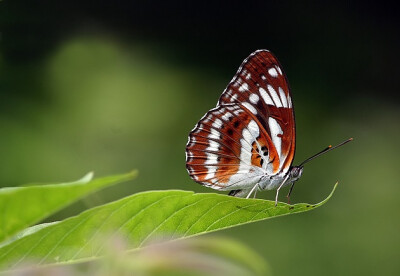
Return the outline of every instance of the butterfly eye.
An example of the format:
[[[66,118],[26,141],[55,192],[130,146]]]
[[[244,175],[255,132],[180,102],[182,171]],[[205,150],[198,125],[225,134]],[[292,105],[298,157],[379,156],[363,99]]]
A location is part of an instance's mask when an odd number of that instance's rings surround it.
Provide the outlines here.
[[[291,172],[292,177],[295,178],[299,176],[299,169],[296,167],[294,167]]]

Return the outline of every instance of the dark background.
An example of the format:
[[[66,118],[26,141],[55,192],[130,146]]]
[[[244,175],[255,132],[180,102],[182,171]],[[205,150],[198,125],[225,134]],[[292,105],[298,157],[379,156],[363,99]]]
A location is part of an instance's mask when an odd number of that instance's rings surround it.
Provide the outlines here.
[[[318,202],[327,195],[336,181],[340,182],[337,192],[328,204],[312,212],[244,226],[219,233],[236,237],[253,248],[267,259],[276,275],[394,275],[400,272],[398,259],[400,247],[398,232],[400,224],[398,219],[400,186],[398,180],[400,124],[398,95],[400,91],[399,71],[399,9],[389,2],[355,1],[336,2],[286,1],[218,2],[136,1],[1,1],[0,5],[1,41],[0,48],[0,186],[14,186],[29,182],[55,182],[75,180],[93,169],[98,176],[140,169],[140,177],[135,181],[110,188],[72,206],[51,219],[59,219],[87,208],[137,192],[154,189],[184,189],[202,192],[213,192],[189,180],[185,169],[184,150],[188,133],[207,110],[215,106],[221,92],[233,76],[243,59],[256,49],[267,48],[277,55],[290,81],[296,111],[297,129],[297,146],[295,164],[328,145],[354,136],[354,142],[307,165],[303,176],[296,186],[292,198],[294,202]],[[263,192],[259,196],[272,199],[274,192]]]

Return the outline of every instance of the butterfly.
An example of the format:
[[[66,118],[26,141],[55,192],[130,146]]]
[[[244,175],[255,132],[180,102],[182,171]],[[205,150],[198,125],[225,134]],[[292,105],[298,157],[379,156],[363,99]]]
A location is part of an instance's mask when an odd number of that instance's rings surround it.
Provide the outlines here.
[[[297,166],[292,166],[295,153],[296,137],[294,108],[288,81],[277,58],[268,50],[257,50],[244,60],[237,72],[220,97],[217,106],[206,113],[190,133],[186,147],[186,167],[191,179],[203,185],[220,191],[230,191],[229,195],[248,198],[253,192],[256,196],[257,190],[277,190],[275,198],[275,205],[277,205],[279,190],[283,187],[291,185],[288,195],[288,202],[296,181],[301,177],[305,163],[324,153],[340,146],[352,140],[351,138],[334,147],[330,146],[306,160]]]

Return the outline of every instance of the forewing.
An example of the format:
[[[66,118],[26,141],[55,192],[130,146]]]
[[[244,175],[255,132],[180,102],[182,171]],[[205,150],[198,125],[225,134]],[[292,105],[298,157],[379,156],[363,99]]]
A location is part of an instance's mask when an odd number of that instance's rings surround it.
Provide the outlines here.
[[[236,74],[222,94],[217,105],[225,106],[223,105],[239,104],[243,106],[255,116],[272,141],[273,145],[278,153],[279,163],[279,168],[272,173],[286,173],[293,161],[295,148],[295,123],[293,106],[289,87],[287,79],[278,61],[274,55],[267,50],[258,50],[245,59]]]

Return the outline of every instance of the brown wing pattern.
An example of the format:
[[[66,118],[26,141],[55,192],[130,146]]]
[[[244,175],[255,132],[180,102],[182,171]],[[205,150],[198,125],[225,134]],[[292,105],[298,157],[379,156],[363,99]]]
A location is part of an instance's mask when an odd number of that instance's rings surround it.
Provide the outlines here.
[[[293,160],[295,145],[295,126],[292,102],[287,81],[276,58],[268,50],[258,50],[245,59],[235,76],[220,97],[217,107],[209,111],[198,123],[195,128],[191,131],[186,149],[186,167],[191,177],[197,182],[215,189],[228,190],[245,187],[250,188],[264,177],[287,172]]]
[[[277,133],[281,139],[280,148],[280,169],[286,172],[289,168],[294,158],[295,144],[295,123],[293,106],[288,81],[278,61],[274,55],[267,50],[258,50],[253,53],[243,61],[236,74],[222,94],[217,105],[222,105],[235,103],[248,104],[252,106],[256,111],[256,116],[271,138]],[[275,133],[271,133],[271,129],[270,122],[275,125],[274,119],[282,130]],[[278,142],[279,139],[272,139]]]
[[[231,189],[236,186],[251,185],[265,175],[265,170],[271,174],[279,167],[279,158],[275,148],[270,146],[272,143],[271,139],[253,114],[243,106],[237,104],[220,106],[208,112],[199,122],[189,135],[189,140],[186,150],[187,158],[186,163],[187,169],[190,175],[195,181],[207,186],[222,190]]]

